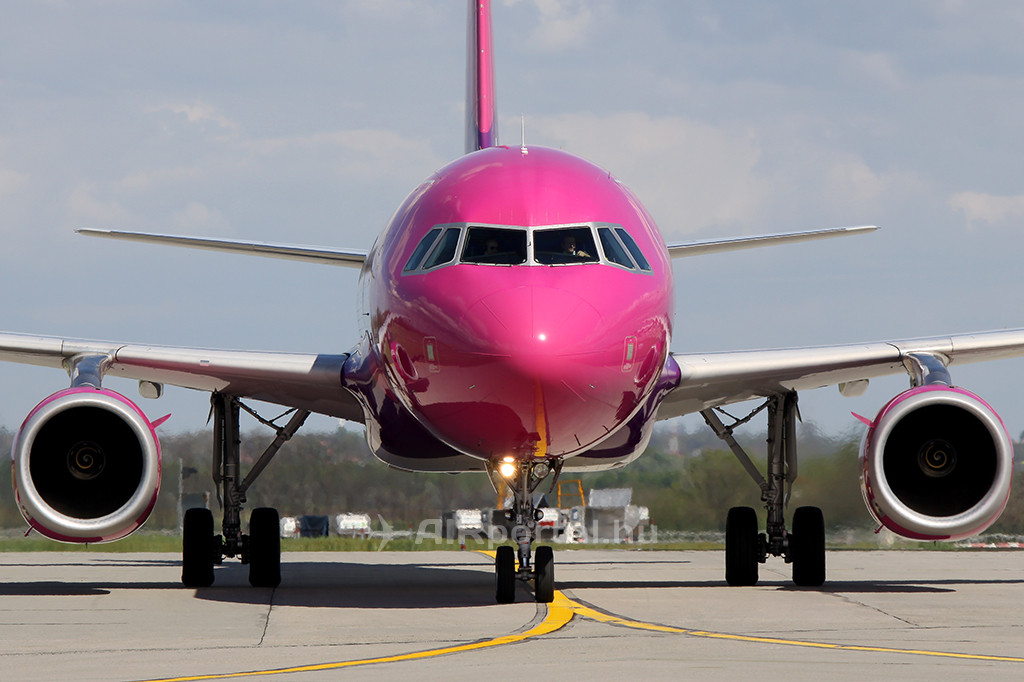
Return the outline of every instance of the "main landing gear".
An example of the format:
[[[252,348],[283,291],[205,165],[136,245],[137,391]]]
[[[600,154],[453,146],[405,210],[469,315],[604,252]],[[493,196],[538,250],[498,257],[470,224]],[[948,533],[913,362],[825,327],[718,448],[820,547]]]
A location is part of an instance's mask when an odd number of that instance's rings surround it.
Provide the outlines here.
[[[796,421],[798,417],[797,393],[791,392],[774,395],[744,418],[726,427],[713,409],[700,412],[707,423],[728,446],[761,489],[767,515],[766,532],[759,534],[757,514],[751,507],[735,507],[729,510],[726,525],[726,582],[733,586],[748,586],[756,584],[758,577],[758,564],[766,562],[768,555],[784,557],[786,562],[792,564],[792,579],[797,586],[821,586],[825,580],[825,526],[821,510],[816,507],[800,507],[794,512],[791,532],[786,529],[784,511],[797,475]],[[761,474],[732,434],[736,427],[748,421],[765,408],[768,414],[767,460],[767,479]]]
[[[498,546],[495,556],[495,595],[497,603],[512,603],[515,599],[516,580],[533,582],[536,601],[540,603],[551,603],[554,598],[554,561],[552,547],[542,546],[532,550],[541,513],[535,506],[534,491],[553,470],[555,481],[562,466],[560,460],[553,468],[547,461],[529,462],[516,462],[509,459],[488,470],[494,483],[498,475],[513,492],[513,506],[506,513],[511,526],[510,536],[518,549],[508,545]]]
[[[241,509],[246,500],[245,493],[285,443],[298,429],[309,415],[308,411],[296,410],[285,427],[280,427],[263,419],[233,396],[215,392],[211,397],[214,428],[213,466],[214,479],[223,508],[222,535],[214,535],[213,513],[207,508],[193,508],[186,511],[183,526],[182,581],[186,587],[208,587],[214,583],[214,566],[221,563],[224,557],[239,557],[242,563],[249,565],[249,583],[256,587],[276,587],[280,582],[280,540],[278,511],[272,508],[256,508],[250,514],[248,534],[242,534]],[[277,435],[243,480],[240,471],[240,442],[239,422],[240,408],[244,409],[266,425],[276,430]]]

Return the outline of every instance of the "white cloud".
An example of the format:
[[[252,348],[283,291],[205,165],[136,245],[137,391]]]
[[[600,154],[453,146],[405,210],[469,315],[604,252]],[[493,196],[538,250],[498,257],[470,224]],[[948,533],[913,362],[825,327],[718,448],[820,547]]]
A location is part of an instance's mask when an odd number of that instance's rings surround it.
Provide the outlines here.
[[[538,11],[539,17],[535,27],[528,37],[528,43],[534,48],[547,51],[581,47],[587,44],[589,36],[595,24],[595,8],[600,10],[601,5],[591,0],[531,0]],[[523,0],[506,0],[506,5],[517,4]]]
[[[300,155],[328,156],[331,170],[342,177],[359,179],[384,178],[407,173],[410,167],[436,167],[439,163],[430,150],[428,141],[422,140],[412,140],[390,130],[359,129],[319,133],[313,135],[273,138],[249,141],[244,145],[259,155],[269,157]]]
[[[625,113],[605,117],[589,114],[573,114],[527,120],[527,140],[537,135],[553,146],[562,147],[581,155],[608,169],[634,190],[670,239],[715,224],[748,223],[761,209],[769,193],[768,183],[754,172],[761,152],[755,139],[744,133],[735,133],[678,117],[655,117],[642,113]]]
[[[171,185],[180,184],[201,179],[203,175],[200,168],[195,166],[176,166],[172,167],[162,167],[139,170],[126,176],[118,183],[124,190],[133,191],[143,191],[155,188],[159,189]]]
[[[967,191],[954,194],[949,200],[949,207],[962,212],[971,228],[977,228],[983,225],[998,226],[1013,224],[1018,225],[1024,222],[1024,194],[1009,196],[1004,196],[978,192]]]
[[[79,185],[73,188],[68,199],[68,206],[71,218],[75,223],[76,227],[84,227],[97,226],[106,228],[124,226],[132,222],[132,214],[116,201],[105,201],[95,197],[96,188],[93,183]]]
[[[238,125],[226,117],[215,107],[203,102],[195,102],[190,104],[178,103],[159,106],[152,109],[153,112],[167,111],[184,116],[188,122],[193,124],[212,123],[222,128],[231,130],[236,129]]]
[[[6,168],[0,168],[0,197],[12,196],[26,187],[29,183],[30,179],[28,175]]]
[[[179,234],[206,235],[225,233],[229,227],[229,222],[220,211],[211,208],[201,203],[191,202],[171,217],[170,224],[174,232]]]
[[[877,83],[890,90],[896,90],[903,86],[903,79],[892,55],[880,52],[854,52],[847,55],[847,61],[853,70],[866,77],[871,81]]]
[[[801,136],[801,128],[769,138],[727,126],[717,126],[676,116],[659,117],[635,112],[605,116],[574,114],[527,119],[527,142],[565,148],[607,169],[637,193],[669,241],[712,228],[723,234],[759,233],[771,229],[800,229],[832,226],[836,220],[845,225],[881,221],[899,201],[931,195],[926,182],[912,171],[875,169],[863,156],[825,144],[809,142]]]
[[[415,0],[350,0],[346,8],[363,15],[384,17],[393,19],[397,16],[403,16],[415,11],[424,9],[424,4]]]
[[[852,201],[860,203],[873,202],[883,193],[886,187],[886,181],[871,169],[863,159],[850,155],[843,155],[843,157],[831,161],[825,177],[825,184],[829,195],[836,197],[842,196]]]

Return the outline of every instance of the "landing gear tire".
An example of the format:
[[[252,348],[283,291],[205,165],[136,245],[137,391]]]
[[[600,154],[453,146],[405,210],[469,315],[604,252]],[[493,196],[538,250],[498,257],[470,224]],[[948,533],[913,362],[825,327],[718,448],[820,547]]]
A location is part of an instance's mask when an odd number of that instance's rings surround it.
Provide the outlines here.
[[[537,603],[552,603],[554,596],[554,561],[552,548],[548,546],[541,546],[536,549],[534,562],[535,580],[535,595]]]
[[[515,551],[512,546],[502,545],[497,548],[495,556],[495,596],[497,603],[512,603],[515,599],[516,565]]]
[[[798,586],[815,587],[821,586],[825,581],[825,529],[823,515],[821,509],[816,507],[798,507],[794,513],[791,538],[793,544],[792,559],[792,575],[794,583]]]
[[[276,587],[281,583],[280,562],[280,545],[279,516],[277,510],[272,508],[258,508],[253,510],[250,519],[250,525],[248,555],[249,559],[249,583],[255,587]]]
[[[203,508],[190,508],[185,513],[183,522],[182,585],[191,588],[208,587],[214,583],[215,543],[213,528],[213,516],[210,510]]]
[[[757,583],[759,555],[758,546],[758,521],[755,509],[748,507],[733,507],[728,512],[726,524],[726,583],[731,586],[752,586]]]

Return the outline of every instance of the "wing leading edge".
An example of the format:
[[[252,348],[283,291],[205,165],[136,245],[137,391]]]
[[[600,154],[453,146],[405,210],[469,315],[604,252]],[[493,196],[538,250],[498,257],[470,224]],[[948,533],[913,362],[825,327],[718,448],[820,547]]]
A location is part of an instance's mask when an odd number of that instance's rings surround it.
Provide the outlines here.
[[[672,358],[680,369],[680,380],[676,388],[664,398],[657,417],[663,419],[697,412],[712,407],[783,393],[854,382],[908,371],[905,363],[911,354],[935,355],[944,365],[950,365],[1024,356],[1024,328],[957,335],[871,343],[799,348],[708,353],[673,353]]]
[[[105,375],[115,376],[205,391],[217,391],[302,409],[361,423],[364,418],[359,402],[342,386],[342,373],[347,354],[338,355],[224,350],[143,345],[5,333],[0,335],[0,360],[53,367],[69,367],[73,358],[85,355],[106,356]]]
[[[877,226],[851,226],[816,230],[714,240],[666,244],[671,258],[678,258],[769,246],[869,233],[879,229]]]
[[[80,234],[87,236],[158,244],[190,248],[241,253],[245,254],[351,267],[361,268],[367,256],[367,252],[362,250],[268,243],[135,232],[84,228],[76,230]]]

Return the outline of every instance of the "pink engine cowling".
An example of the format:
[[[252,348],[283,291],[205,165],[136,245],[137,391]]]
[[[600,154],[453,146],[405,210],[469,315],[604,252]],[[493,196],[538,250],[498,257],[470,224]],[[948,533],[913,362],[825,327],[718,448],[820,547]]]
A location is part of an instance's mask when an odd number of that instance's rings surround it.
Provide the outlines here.
[[[987,403],[969,391],[939,384],[911,389],[898,395],[883,408],[865,434],[860,448],[861,482],[865,503],[876,521],[903,537],[924,540],[956,540],[982,532],[999,517],[1008,500],[1013,466],[1013,447],[1002,420]]]
[[[132,401],[111,390],[83,387],[64,390],[49,396],[31,411],[18,432],[12,450],[13,481],[19,509],[29,525],[45,536],[65,542],[94,543],[120,539],[139,528],[149,516],[156,502],[160,482],[161,462],[159,445],[153,425]]]

